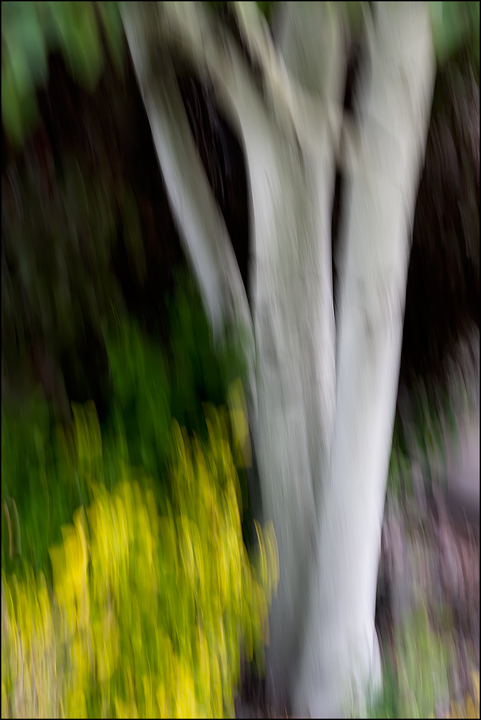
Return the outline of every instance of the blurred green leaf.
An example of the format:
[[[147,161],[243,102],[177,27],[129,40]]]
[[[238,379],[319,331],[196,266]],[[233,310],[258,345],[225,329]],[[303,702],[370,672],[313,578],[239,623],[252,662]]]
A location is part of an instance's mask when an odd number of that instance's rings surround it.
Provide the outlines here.
[[[70,71],[74,79],[91,92],[96,88],[102,69],[102,53],[99,35],[92,4],[88,3],[69,3],[64,16],[59,16],[60,20],[59,24],[62,48]]]
[[[102,71],[103,59],[98,23],[92,2],[64,2],[8,2],[2,4],[2,119],[7,134],[12,143],[17,146],[21,145],[26,132],[33,128],[38,116],[34,91],[46,84],[48,77],[48,53],[61,49],[69,70],[74,79],[91,92],[96,88]],[[116,66],[121,67],[123,47],[122,42],[122,26],[116,3],[100,3],[99,14],[103,24],[108,45]]]
[[[439,62],[443,63],[455,52],[463,41],[468,42],[477,22],[479,37],[479,3],[467,2],[429,2],[433,32],[433,38],[436,54]],[[477,5],[478,8],[472,7]]]
[[[15,86],[18,97],[22,98],[24,96],[34,91],[34,83],[27,57],[24,53],[7,46],[7,57],[3,60],[9,67],[12,77],[12,81]]]
[[[258,2],[256,3],[261,13],[267,18],[265,19],[269,19],[271,13],[272,7],[275,4],[272,2]]]
[[[103,27],[108,48],[115,67],[120,74],[122,72],[124,59],[124,37],[123,26],[117,2],[99,2],[97,4]]]
[[[34,3],[2,3],[2,118],[8,138],[16,146],[21,145],[25,133],[34,126],[38,118],[38,111],[35,94],[36,83],[45,81],[47,74],[46,50],[43,35],[38,20]]]
[[[16,33],[16,38],[19,43],[18,52],[23,51],[24,53],[34,80],[37,86],[46,83],[48,75],[47,48],[44,34],[39,19],[37,12],[28,15],[20,30]]]
[[[22,114],[17,91],[12,74],[2,67],[2,121],[4,125],[7,136],[14,146],[19,147],[23,141],[24,131],[22,124]]]

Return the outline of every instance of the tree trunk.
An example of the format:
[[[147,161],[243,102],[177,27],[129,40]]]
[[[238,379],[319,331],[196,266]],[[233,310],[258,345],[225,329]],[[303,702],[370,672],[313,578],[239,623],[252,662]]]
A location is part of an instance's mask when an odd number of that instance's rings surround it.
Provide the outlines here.
[[[285,684],[303,618],[299,610],[306,581],[306,551],[315,539],[315,498],[312,467],[316,468],[316,481],[322,464],[327,462],[334,407],[334,335],[330,243],[330,218],[335,172],[333,148],[321,113],[311,114],[315,132],[310,127],[301,139],[289,123],[289,107],[281,119],[269,109],[263,96],[256,87],[237,49],[231,45],[228,53],[214,64],[223,68],[221,77],[215,77],[220,103],[239,130],[244,143],[251,193],[253,262],[251,266],[253,321],[256,357],[254,390],[249,414],[260,476],[264,519],[273,521],[281,561],[278,594],[270,613],[269,673],[277,690]],[[237,287],[237,268],[221,259],[231,253],[223,224],[208,187],[191,138],[180,133],[187,123],[167,66],[157,67],[154,85],[149,57],[141,57],[147,45],[133,40],[135,32],[140,34],[143,20],[135,8],[126,18],[126,29],[173,211],[212,319],[220,327],[219,317],[229,315],[228,295],[219,295],[219,289]],[[320,78],[339,72],[342,56],[338,27],[323,26],[324,12],[320,12],[312,26],[312,35],[325,40],[326,55],[331,48],[333,60],[326,73],[317,73]],[[342,96],[342,84],[330,80],[327,91]],[[203,15],[198,16],[198,25],[202,28]],[[156,24],[151,18],[148,23],[150,29]]]
[[[427,7],[421,3],[387,3],[378,5],[376,25],[368,36],[370,70],[362,80],[359,96],[361,155],[351,168],[346,213],[345,249],[338,334],[338,367],[336,416],[329,477],[320,509],[317,542],[317,564],[313,566],[302,658],[295,690],[294,708],[317,717],[334,717],[344,700],[362,704],[367,685],[379,686],[380,662],[374,625],[376,583],[385,492],[394,419],[402,337],[403,315],[411,232],[418,182],[426,143],[435,72]]]
[[[375,595],[383,506],[396,397],[410,232],[420,166],[427,134],[433,78],[430,31],[425,3],[380,5],[377,25],[368,37],[372,76],[364,79],[360,95],[360,149],[357,155],[344,147],[350,183],[337,339],[334,326],[331,267],[331,211],[346,62],[339,5],[304,2],[290,8],[280,32],[281,59],[274,50],[253,3],[234,3],[234,19],[244,44],[243,52],[196,3],[123,4],[126,32],[173,211],[217,335],[228,317],[240,318],[251,331],[250,417],[261,479],[264,519],[273,520],[280,556],[280,584],[271,615],[271,646],[268,653],[268,678],[272,695],[291,694],[296,712],[328,717],[339,712],[344,699],[349,701],[352,682],[361,700],[371,679],[378,680],[380,671],[374,627]],[[217,98],[244,143],[252,203],[252,312],[250,316],[233,252],[195,149],[168,54],[180,52],[214,85]]]

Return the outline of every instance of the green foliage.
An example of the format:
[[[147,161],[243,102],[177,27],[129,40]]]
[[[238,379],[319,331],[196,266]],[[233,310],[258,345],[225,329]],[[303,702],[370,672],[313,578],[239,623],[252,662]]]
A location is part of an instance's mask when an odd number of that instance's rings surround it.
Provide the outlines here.
[[[170,332],[170,345],[166,354],[162,353],[158,344],[143,333],[135,322],[124,316],[106,338],[113,389],[113,404],[109,419],[104,428],[106,461],[112,466],[109,449],[112,437],[116,448],[119,437],[126,437],[125,455],[134,467],[143,467],[167,495],[171,492],[171,479],[166,470],[172,417],[204,441],[209,438],[205,410],[208,405],[221,406],[239,478],[243,509],[247,509],[249,500],[244,463],[250,463],[250,443],[247,422],[247,410],[241,378],[245,377],[242,349],[229,339],[215,352],[212,343],[211,332],[199,297],[191,278],[179,275],[176,292],[169,306]],[[249,520],[247,515],[243,519],[248,526]]]
[[[124,38],[122,21],[118,7],[118,3],[114,2],[98,2],[97,5],[103,25],[106,40],[111,57],[118,72],[122,72],[124,57]]]
[[[412,490],[412,475],[409,460],[397,443],[393,438],[393,444],[391,453],[387,488],[389,493],[397,499],[400,500],[411,494]]]
[[[448,660],[445,640],[436,636],[430,626],[426,610],[422,606],[410,618],[403,629],[397,645],[397,651],[399,660],[397,678],[400,697],[401,717],[418,718],[426,717],[435,710],[437,704],[444,702],[449,698],[448,688],[447,665]]]
[[[256,3],[261,13],[269,20],[274,4],[273,2],[258,2]]]
[[[159,345],[142,335],[137,325],[125,317],[114,333],[107,336],[107,345],[113,388],[114,403],[108,433],[112,430],[116,437],[119,430],[125,432],[128,456],[133,466],[142,466],[148,474],[157,479],[162,478],[165,468],[165,461],[169,440],[172,414],[171,407],[171,393],[167,368]]]
[[[48,547],[59,539],[59,527],[71,517],[74,508],[84,501],[88,489],[78,476],[68,475],[66,461],[68,450],[67,438],[60,429],[52,431],[48,406],[42,398],[34,396],[16,412],[2,410],[2,455],[1,459],[2,479],[1,489],[2,501],[2,538],[1,553],[2,567],[13,570],[26,561],[30,566],[47,572]],[[13,507],[19,518],[19,537],[12,544],[13,520]]]
[[[24,134],[36,122],[38,113],[34,92],[37,84],[45,83],[48,71],[47,64],[47,51],[45,39],[34,3],[3,2],[2,7],[2,120],[6,131],[13,143],[20,144]]]
[[[123,49],[122,24],[116,3],[104,2],[93,3],[89,2],[2,2],[2,121],[9,140],[16,146],[20,146],[26,133],[34,127],[38,117],[35,91],[45,85],[48,78],[48,56],[50,52],[61,51],[72,77],[91,92],[101,76],[103,57],[100,32],[104,33],[111,56],[118,71],[122,69]]]
[[[170,354],[164,355],[159,343],[142,333],[136,323],[124,315],[106,334],[112,392],[111,411],[103,427],[103,470],[108,488],[113,487],[119,472],[119,459],[146,472],[164,493],[171,494],[171,477],[167,471],[173,417],[205,441],[209,436],[205,416],[205,403],[228,406],[231,412],[226,414],[229,436],[240,478],[243,506],[247,506],[247,488],[243,468],[244,458],[239,446],[246,448],[249,441],[245,416],[246,410],[240,381],[232,384],[243,368],[233,344],[227,344],[219,360],[212,347],[208,323],[192,281],[184,277],[170,305],[171,339]],[[54,426],[45,401],[35,394],[29,401],[15,407],[2,405],[2,444],[6,451],[2,453],[2,499],[12,498],[18,507],[23,535],[23,546],[30,564],[46,571],[47,548],[57,539],[58,528],[71,516],[74,509],[88,497],[88,489],[75,474],[76,482],[65,481],[73,475],[65,464],[66,449],[74,440]],[[5,549],[9,545],[5,527],[2,539],[2,561],[9,561]]]
[[[365,26],[365,21],[367,14],[371,12],[368,2],[361,2],[344,2],[343,4],[345,15],[347,19],[349,28],[354,38],[358,38],[360,34]]]
[[[86,511],[82,505],[73,515],[73,522],[62,526],[62,542],[50,550],[53,573],[53,594],[41,572],[36,576],[27,564],[23,577],[2,574],[2,716],[149,717],[233,716],[232,694],[239,677],[239,639],[243,641],[248,657],[262,650],[267,620],[267,607],[278,578],[277,552],[272,529],[258,530],[259,548],[257,571],[251,566],[242,541],[235,469],[219,416],[212,408],[209,413],[209,441],[203,444],[174,427],[175,444],[172,456],[172,472],[176,477],[174,502],[157,502],[147,477],[135,478],[128,466],[120,461],[118,482],[111,493],[104,487],[102,473],[100,430],[93,416],[77,411],[75,427],[75,452],[66,459],[66,466],[91,487],[92,501]]]
[[[60,13],[54,11],[49,28],[56,29],[56,40],[62,52],[69,70],[76,81],[91,91],[95,88],[100,76],[101,68],[101,51],[100,40],[92,3],[77,3],[73,2],[64,4]]]
[[[477,70],[477,75],[479,79],[479,40],[480,6],[479,2],[429,2],[432,22],[434,45],[439,62],[444,62],[456,52],[462,42],[468,44],[473,56],[473,60]]]
[[[393,720],[401,717],[398,707],[399,702],[394,669],[391,663],[385,663],[382,671],[383,675],[383,679],[382,688],[379,696],[376,701],[372,703],[366,716],[372,720]]]
[[[416,429],[415,435],[420,455],[428,468],[431,460],[436,456],[444,456],[443,429],[443,424],[439,406],[428,398],[424,384],[420,383],[418,392],[414,399],[414,426]]]
[[[394,642],[395,664],[391,661],[385,662],[383,688],[381,694],[368,713],[369,718],[417,718],[436,717],[437,709],[448,701],[449,696],[447,667],[450,661],[452,648],[449,644],[449,637],[439,637],[431,627],[425,607],[420,606],[406,620],[402,628],[396,635]]]
[[[171,373],[172,395],[172,415],[190,429],[202,434],[205,428],[202,404],[207,401],[217,405],[225,402],[227,390],[231,382],[240,377],[245,380],[246,370],[242,345],[242,332],[234,333],[232,329],[228,329],[222,346],[214,349],[212,332],[205,314],[200,296],[191,277],[180,272],[177,276],[176,292],[169,306],[170,344],[169,352]]]

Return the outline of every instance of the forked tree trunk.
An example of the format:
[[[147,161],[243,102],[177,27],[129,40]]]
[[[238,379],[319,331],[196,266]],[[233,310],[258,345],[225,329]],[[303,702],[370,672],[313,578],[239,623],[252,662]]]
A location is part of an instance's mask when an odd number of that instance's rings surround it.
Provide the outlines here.
[[[226,320],[240,321],[250,332],[250,419],[257,453],[265,519],[274,521],[281,567],[278,597],[272,609],[268,666],[271,695],[290,695],[296,712],[332,717],[352,695],[361,701],[371,680],[378,681],[380,669],[374,627],[375,592],[384,497],[396,397],[411,222],[427,132],[434,75],[430,30],[425,3],[379,4],[376,26],[369,35],[370,74],[364,78],[359,97],[361,124],[358,141],[341,147],[350,182],[345,228],[345,258],[341,278],[341,304],[336,337],[333,312],[330,221],[346,64],[342,19],[338,4],[302,3],[288,9],[280,41],[281,58],[274,50],[253,3],[234,3],[234,17],[250,61],[242,55],[232,36],[195,3],[143,3],[122,6],[125,28],[172,208],[217,337]],[[252,317],[222,218],[212,196],[191,135],[170,59],[180,52],[214,85],[218,101],[243,141],[252,198]]]

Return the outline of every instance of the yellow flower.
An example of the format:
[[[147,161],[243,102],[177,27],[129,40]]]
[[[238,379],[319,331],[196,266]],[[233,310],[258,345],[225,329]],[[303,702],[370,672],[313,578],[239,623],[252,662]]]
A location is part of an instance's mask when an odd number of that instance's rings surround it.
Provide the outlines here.
[[[144,693],[145,705],[145,709],[146,717],[151,718],[155,715],[154,703],[152,678],[143,673],[142,680],[142,684]]]
[[[39,630],[43,636],[45,645],[45,649],[49,648],[54,642],[54,634],[52,612],[49,595],[44,575],[41,572],[39,579],[37,591],[37,597],[39,617]]]
[[[219,663],[216,655],[214,654],[211,660],[211,689],[212,687],[210,709],[213,717],[221,718],[222,714],[223,704],[222,683]]]
[[[159,710],[159,714],[160,718],[169,718],[170,716],[169,706],[167,700],[167,695],[165,689],[164,683],[162,681],[157,688],[156,697]]]
[[[114,505],[117,522],[117,539],[120,559],[126,570],[128,568],[129,552],[129,532],[127,515],[124,504],[121,498],[117,493],[114,498]]]
[[[196,641],[198,657],[197,657],[200,679],[200,686],[201,686],[204,698],[209,702],[210,698],[211,686],[210,659],[209,645],[206,636],[202,630],[198,625],[197,630],[197,641]]]
[[[9,717],[8,712],[8,705],[7,694],[4,682],[2,679],[1,688],[1,717],[3,718],[7,718]]]
[[[186,518],[182,517],[180,522],[182,538],[181,542],[183,565],[185,574],[192,588],[193,588],[195,581],[195,563],[189,522]]]
[[[189,668],[183,659],[178,662],[178,675],[176,699],[175,705],[176,707],[176,716],[180,718],[193,718],[197,717],[197,706],[195,690],[192,674]]]
[[[91,670],[86,637],[77,635],[72,641],[70,650],[74,677],[74,683],[76,687],[85,687],[89,679]]]
[[[223,537],[218,545],[217,562],[216,561],[218,578],[218,591],[222,607],[224,607],[227,601],[229,586],[229,569],[228,560],[226,556],[226,547],[225,538]]]
[[[119,698],[115,698],[114,701],[116,712],[116,717],[121,719],[125,719],[127,720],[131,717],[130,710],[128,706],[124,701]]]
[[[103,625],[101,621],[95,621],[92,626],[92,631],[94,643],[95,661],[97,680],[102,683],[111,677],[112,671],[109,660],[109,654],[107,648],[107,640],[103,635]]]
[[[17,594],[18,612],[18,616],[21,635],[21,643],[27,657],[29,658],[34,629],[34,624],[31,606],[29,599],[30,594],[27,588],[22,581],[18,586]]]
[[[159,520],[159,529],[160,545],[162,548],[162,554],[166,564],[167,570],[176,574],[178,570],[177,546],[177,542],[174,523],[171,517],[161,517]]]

